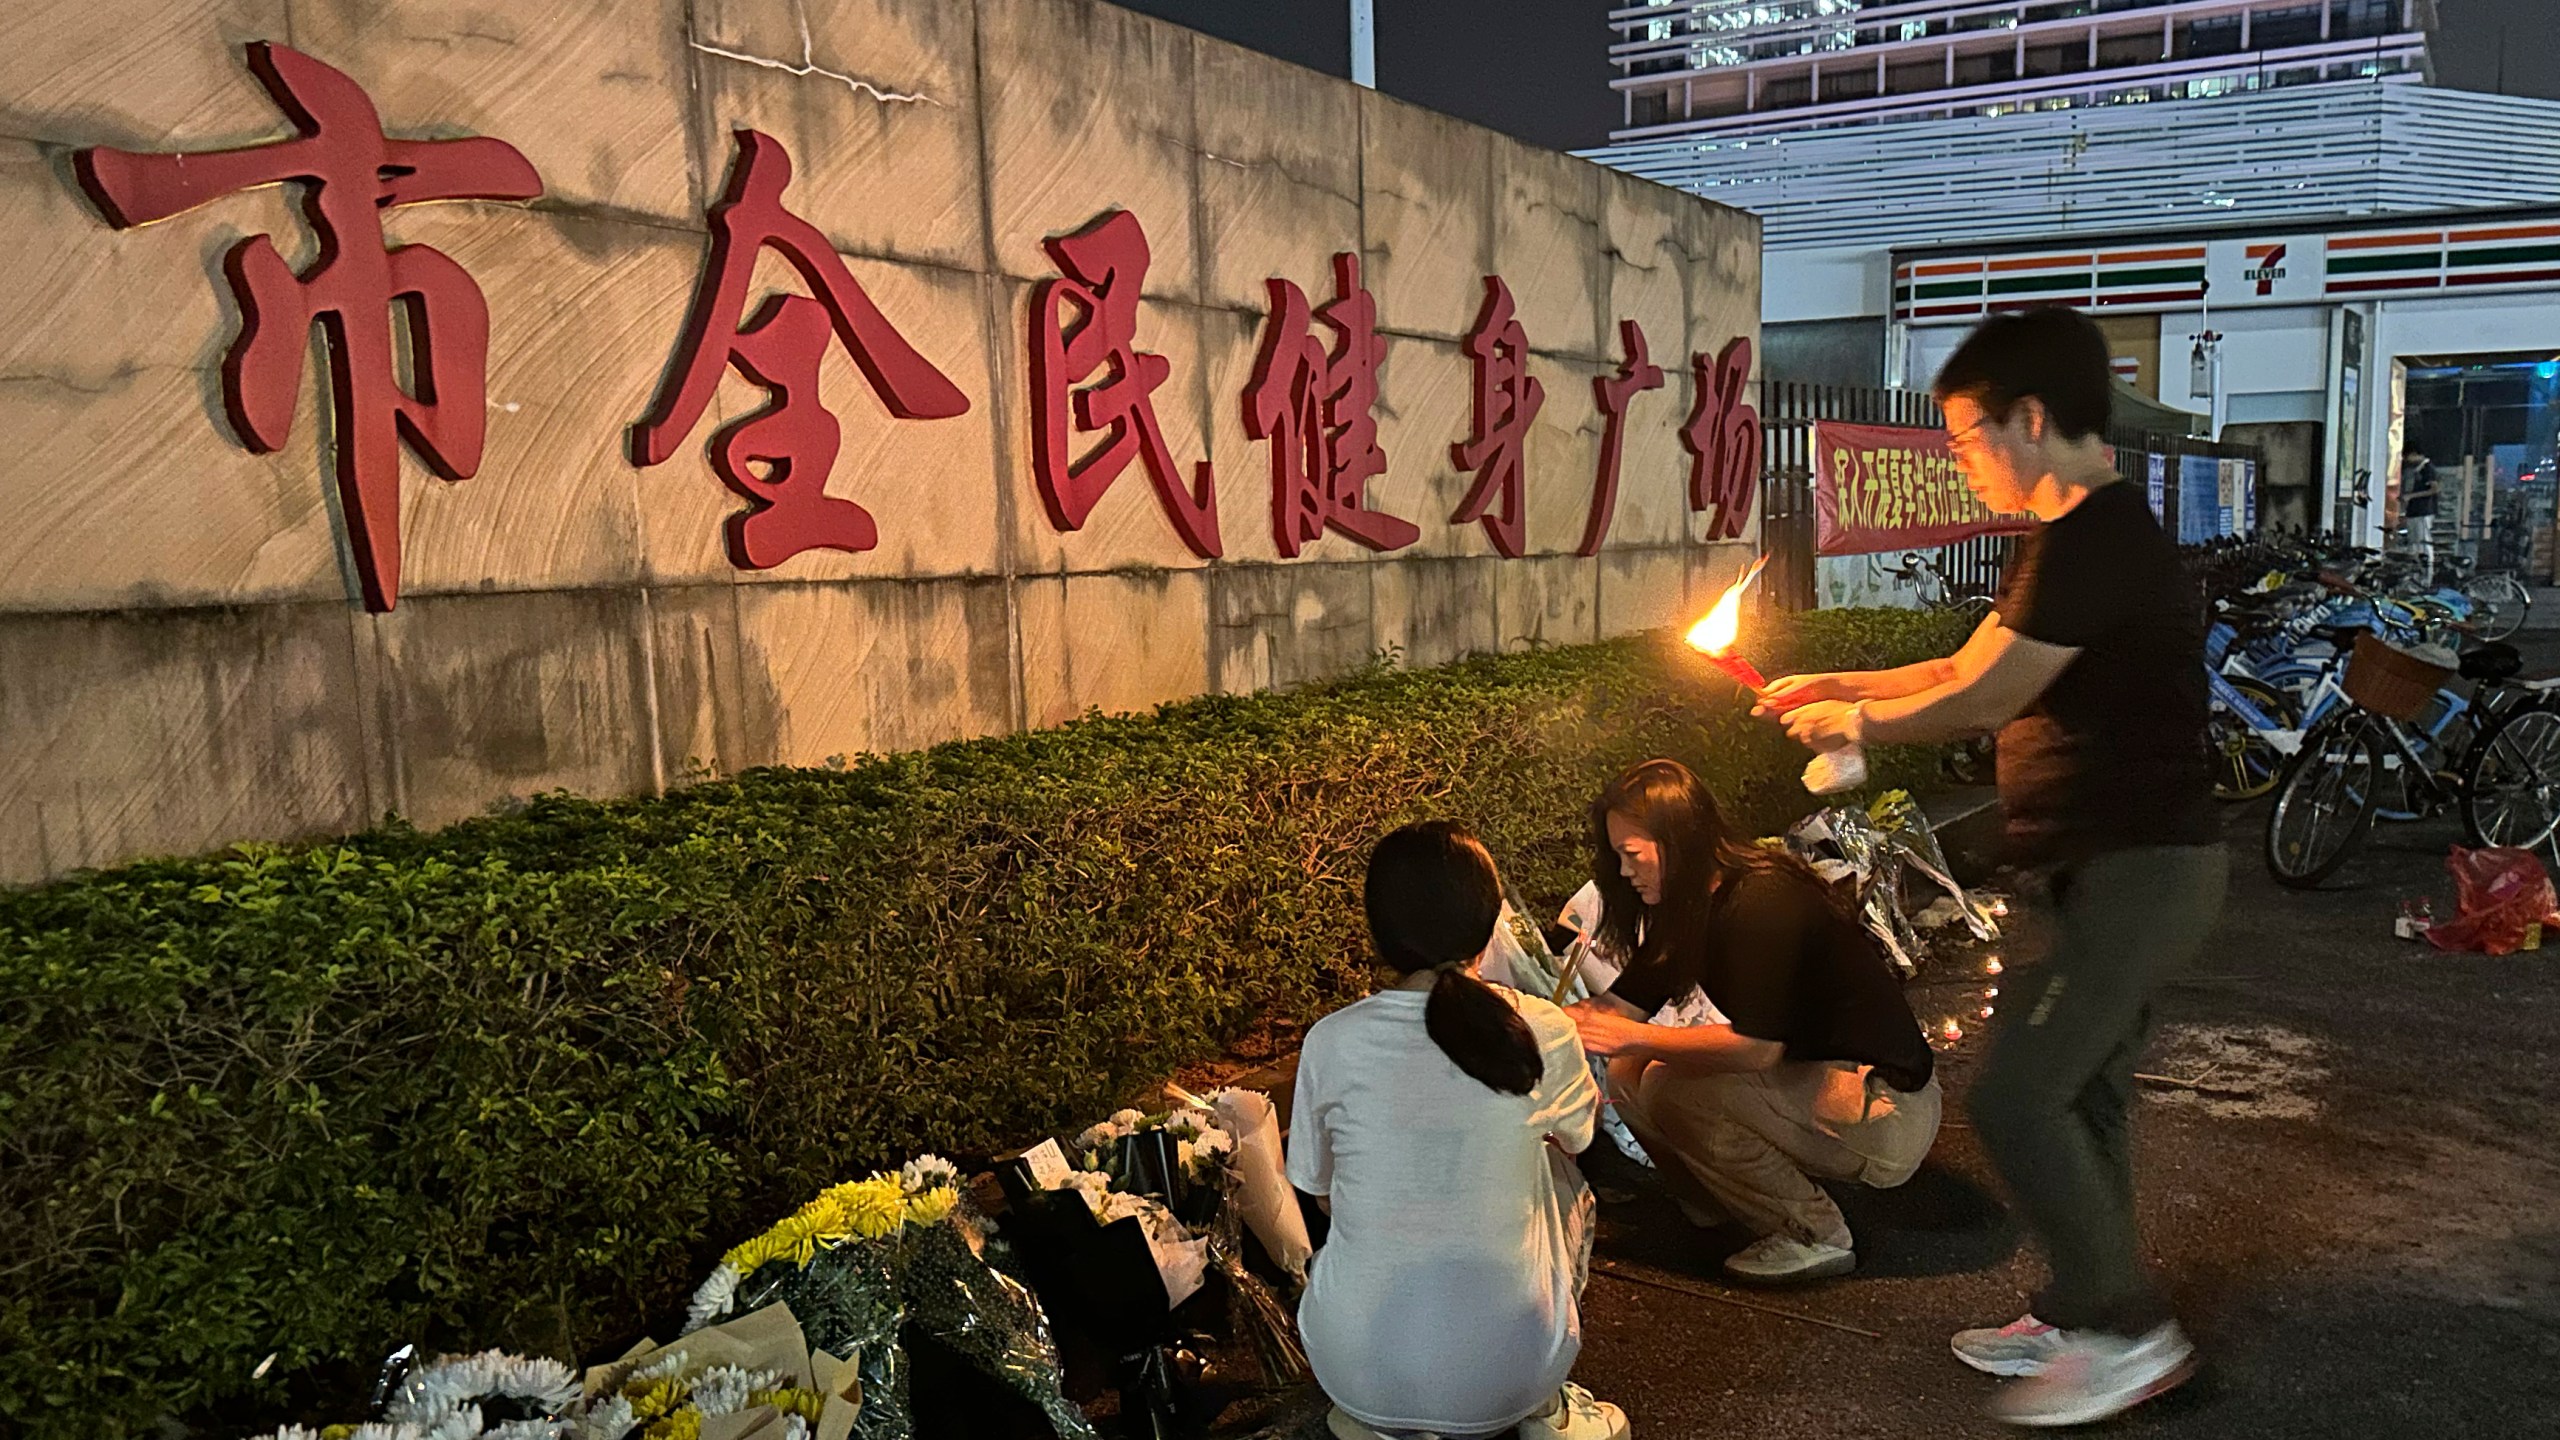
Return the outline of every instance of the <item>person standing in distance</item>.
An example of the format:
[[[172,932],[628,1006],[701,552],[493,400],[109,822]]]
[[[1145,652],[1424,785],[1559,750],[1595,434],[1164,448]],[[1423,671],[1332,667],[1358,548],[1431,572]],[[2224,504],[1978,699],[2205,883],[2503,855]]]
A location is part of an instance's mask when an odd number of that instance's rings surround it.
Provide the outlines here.
[[[2417,549],[2431,577],[2438,562],[2435,530],[2440,502],[2440,480],[2437,470],[2413,437],[2404,446],[2400,492],[2401,520],[2410,541]]]
[[[2129,1143],[2136,1071],[2162,981],[2199,952],[2222,904],[2229,873],[2209,797],[2202,613],[2141,490],[2120,481],[2103,438],[2109,410],[2109,350],[2094,323],[2069,309],[2040,309],[1987,320],[1949,357],[1934,386],[1966,484],[1991,510],[2035,516],[1993,613],[1952,657],[1889,671],[1787,677],[1772,685],[1761,713],[1781,715],[1793,737],[1820,750],[1861,743],[1940,742],[1997,730],[1999,786],[2014,858],[2046,872],[2058,920],[2052,953],[2040,967],[2008,979],[2001,1020],[1967,1102],[1978,1137],[2048,1259],[2052,1283],[2016,1323],[1954,1336],[1955,1355],[1980,1371],[2026,1379],[1995,1397],[1993,1415],[2019,1426],[2064,1426],[2104,1419],[2175,1387],[2193,1371],[2193,1348],[2139,1257]]]

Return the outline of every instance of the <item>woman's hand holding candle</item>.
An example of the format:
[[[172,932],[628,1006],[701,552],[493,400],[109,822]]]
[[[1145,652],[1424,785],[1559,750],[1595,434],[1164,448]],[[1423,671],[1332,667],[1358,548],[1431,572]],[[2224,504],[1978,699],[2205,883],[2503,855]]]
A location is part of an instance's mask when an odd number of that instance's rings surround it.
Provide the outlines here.
[[[1760,700],[1752,713],[1766,719],[1783,717],[1799,707],[1818,702],[1855,700],[1861,697],[1848,677],[1835,674],[1788,675],[1766,683],[1760,693]]]
[[[1769,685],[1749,663],[1731,652],[1739,630],[1739,606],[1743,594],[1766,560],[1765,554],[1688,633],[1685,641],[1755,696],[1754,714],[1781,717],[1792,737],[1818,752],[1803,776],[1806,787],[1815,794],[1837,793],[1863,784],[1868,776],[1860,747],[1863,712],[1844,677],[1827,675],[1789,677],[1776,686]],[[1594,1036],[1586,1029],[1586,1047],[1601,1055],[1609,1052],[1593,1047]]]

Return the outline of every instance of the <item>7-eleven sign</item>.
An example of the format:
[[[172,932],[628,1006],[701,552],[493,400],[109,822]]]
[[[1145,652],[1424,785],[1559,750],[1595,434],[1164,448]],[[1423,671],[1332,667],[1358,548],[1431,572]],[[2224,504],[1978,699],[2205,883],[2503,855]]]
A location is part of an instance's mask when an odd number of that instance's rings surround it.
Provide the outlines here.
[[[2323,238],[2312,234],[2281,239],[2212,241],[2208,246],[2209,299],[2212,306],[2303,303],[2318,303],[2322,293]]]
[[[2289,247],[2285,242],[2248,244],[2243,251],[2250,263],[2242,278],[2255,285],[2255,295],[2267,298],[2273,294],[2275,283],[2288,277],[2285,265]]]

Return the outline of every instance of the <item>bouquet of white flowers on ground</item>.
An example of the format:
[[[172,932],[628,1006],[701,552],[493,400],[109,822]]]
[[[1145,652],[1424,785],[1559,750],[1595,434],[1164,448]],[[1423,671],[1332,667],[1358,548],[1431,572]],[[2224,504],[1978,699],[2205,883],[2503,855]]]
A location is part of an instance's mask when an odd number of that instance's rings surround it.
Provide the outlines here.
[[[553,1440],[582,1440],[585,1408],[576,1376],[564,1365],[548,1358],[513,1356],[497,1350],[441,1357],[419,1366],[409,1363],[414,1352],[405,1347],[386,1366],[376,1401],[377,1420],[318,1428],[290,1424],[258,1440]]]
[[[1011,1208],[1004,1231],[1064,1329],[1089,1340],[1113,1363],[1125,1411],[1165,1417],[1178,1407],[1165,1349],[1194,1321],[1177,1321],[1175,1311],[1218,1280],[1233,1333],[1250,1345],[1268,1380],[1287,1384],[1309,1376],[1290,1309],[1246,1263],[1246,1225],[1283,1275],[1300,1276],[1311,1248],[1280,1166],[1280,1138],[1268,1096],[1236,1089],[1199,1097],[1169,1086],[1176,1105],[1154,1115],[1128,1108],[1081,1132],[1068,1143],[1047,1142],[998,1169]]]

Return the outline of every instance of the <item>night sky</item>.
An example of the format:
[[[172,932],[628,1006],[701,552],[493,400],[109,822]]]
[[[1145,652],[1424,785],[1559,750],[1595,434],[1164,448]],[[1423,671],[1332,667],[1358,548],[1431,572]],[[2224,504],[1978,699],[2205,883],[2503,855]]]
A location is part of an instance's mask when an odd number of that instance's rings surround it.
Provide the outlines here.
[[[1606,54],[1611,37],[1606,0],[1374,0],[1378,87],[1386,93],[1559,150],[1604,145],[1621,112]],[[1165,18],[1314,69],[1347,77],[1349,0],[1116,0],[1131,9]]]
[[[1621,112],[1609,83],[1607,0],[1375,0],[1379,88],[1393,95],[1560,150],[1604,145]],[[2439,83],[2463,89],[2560,98],[2560,0],[2436,0],[2441,26],[2434,49]],[[1122,4],[1321,71],[1348,76],[1348,0],[1116,0]]]

